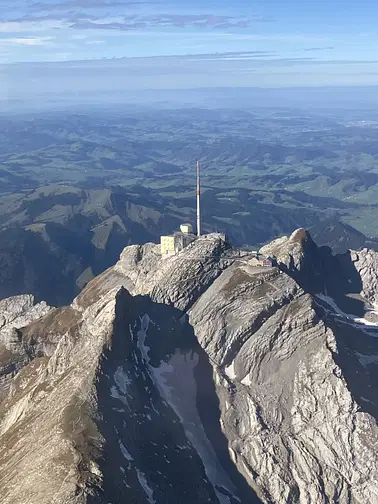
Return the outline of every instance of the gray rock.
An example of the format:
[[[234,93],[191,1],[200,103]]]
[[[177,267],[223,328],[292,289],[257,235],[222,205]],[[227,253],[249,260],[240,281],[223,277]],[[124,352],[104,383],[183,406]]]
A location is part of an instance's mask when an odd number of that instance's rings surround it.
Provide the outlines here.
[[[30,357],[22,342],[22,337],[19,329],[46,315],[51,309],[47,304],[43,302],[35,304],[33,295],[21,295],[5,299],[0,301],[0,400],[8,389],[12,378],[30,361]]]
[[[33,295],[21,295],[1,300],[0,301],[0,337],[3,330],[10,327],[20,328],[47,314],[52,309],[44,302],[35,304]]]
[[[377,298],[375,255],[367,250],[338,257],[316,247],[306,230],[300,230],[265,247],[264,254],[277,256],[278,268],[254,268],[247,253],[241,257],[218,233],[202,237],[174,257],[162,258],[156,245],[126,247],[116,265],[91,281],[70,307],[51,311],[22,327],[15,326],[3,340],[26,350],[29,361],[18,371],[0,407],[0,479],[2,483],[2,504],[118,504],[235,503],[298,504],[378,504],[378,399],[376,394],[378,377],[378,325],[341,308],[339,298],[370,306]],[[331,289],[335,278],[339,278],[337,288]]]
[[[357,271],[358,271],[362,284],[361,294],[370,302],[374,304],[378,304],[378,252],[366,249],[363,249],[359,251],[351,251],[351,258]]]

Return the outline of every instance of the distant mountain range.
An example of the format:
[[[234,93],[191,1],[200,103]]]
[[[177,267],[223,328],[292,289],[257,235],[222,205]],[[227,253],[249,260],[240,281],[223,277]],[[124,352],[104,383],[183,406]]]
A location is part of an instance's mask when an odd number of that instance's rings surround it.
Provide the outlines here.
[[[322,221],[310,228],[311,236],[318,246],[329,246],[335,254],[340,254],[346,253],[349,249],[358,250],[365,248],[374,250],[378,250],[378,240],[366,237],[365,235],[351,226],[333,218]]]
[[[11,194],[0,200],[2,204],[0,220],[0,297],[29,292],[35,295],[37,299],[45,299],[53,305],[61,305],[69,302],[89,280],[114,263],[125,246],[132,243],[142,243],[148,240],[157,241],[161,234],[177,227],[180,220],[177,216],[163,216],[163,203],[141,195],[136,195],[121,189],[85,190],[68,186],[47,186],[25,194]]]
[[[125,245],[143,243],[147,241],[158,243],[162,234],[168,234],[179,228],[180,223],[188,221],[195,223],[194,196],[181,199],[179,208],[167,197],[160,197],[150,190],[139,187],[134,190],[116,187],[92,189],[63,185],[52,185],[21,193],[8,194],[0,198],[0,298],[23,293],[31,293],[39,300],[46,300],[52,305],[68,304],[89,280],[116,262]],[[215,230],[226,232],[235,245],[253,245],[269,238],[272,233],[283,233],[302,223],[310,224],[319,219],[312,214],[292,209],[283,211],[273,205],[260,203],[239,188],[239,203],[226,200],[221,203],[217,198],[218,191],[207,191],[203,197],[205,232]]]
[[[22,193],[10,194],[0,198],[0,298],[29,292],[39,300],[45,300],[50,304],[56,306],[69,303],[91,279],[116,262],[124,246],[152,241],[158,243],[162,234],[170,234],[184,221],[195,222],[194,197],[188,197],[180,201],[181,209],[166,197],[159,197],[148,189],[138,188],[134,190],[120,188],[84,189],[80,187],[61,185],[53,185]],[[343,253],[349,248],[358,249],[366,246],[377,250],[378,244],[351,227],[336,220],[321,221],[321,216],[304,210],[286,208],[261,202],[239,188],[237,202],[217,199],[220,191],[206,191],[203,198],[205,232],[218,231],[226,233],[234,245],[255,248],[275,235],[283,235],[299,225],[308,224],[317,244],[330,246],[335,253]]]
[[[374,123],[361,123],[357,112],[320,114],[282,107],[251,110],[185,108],[170,110],[144,109],[117,110],[91,109],[74,112],[27,114],[10,116],[0,115],[0,297],[23,293],[31,293],[53,305],[67,304],[90,279],[115,262],[124,246],[152,241],[157,243],[161,234],[171,233],[182,222],[195,222],[195,164],[198,159],[202,162],[202,211],[204,232],[226,232],[233,245],[253,249],[298,227],[311,228],[316,243],[330,246],[336,253],[365,246],[376,248],[378,209],[378,175],[376,171],[378,153]]]

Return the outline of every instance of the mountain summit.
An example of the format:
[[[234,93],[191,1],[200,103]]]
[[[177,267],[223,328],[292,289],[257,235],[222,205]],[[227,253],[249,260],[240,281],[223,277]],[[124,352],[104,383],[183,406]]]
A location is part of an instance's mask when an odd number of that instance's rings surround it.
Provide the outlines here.
[[[210,503],[323,504],[378,504],[378,430],[377,425],[378,325],[374,320],[378,291],[377,273],[378,253],[366,249],[335,256],[327,247],[318,248],[306,230],[297,230],[289,237],[280,238],[260,251],[266,256],[274,256],[276,266],[262,267],[250,253],[232,248],[222,234],[205,235],[174,256],[162,258],[159,246],[150,243],[125,247],[117,264],[92,280],[69,307],[54,309],[25,295],[1,301],[0,307],[0,474],[2,504],[177,504]]]

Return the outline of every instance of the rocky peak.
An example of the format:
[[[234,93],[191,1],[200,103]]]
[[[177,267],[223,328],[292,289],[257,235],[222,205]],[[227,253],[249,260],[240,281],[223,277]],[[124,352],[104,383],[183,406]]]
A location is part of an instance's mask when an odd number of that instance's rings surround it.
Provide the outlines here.
[[[12,379],[30,359],[28,352],[23,344],[22,337],[19,329],[48,314],[53,309],[44,302],[35,303],[33,295],[21,295],[5,299],[0,301],[0,400],[9,387]]]
[[[302,228],[299,228],[292,233],[289,237],[285,236],[275,240],[261,249],[262,254],[276,257],[277,261],[291,270],[300,270],[303,266],[304,260],[313,253],[316,247],[308,231]]]
[[[378,305],[378,253],[377,251],[364,248],[359,251],[352,251],[350,256],[354,266],[360,277],[362,286],[361,293],[372,305]]]
[[[188,308],[195,302],[198,297],[229,264],[232,259],[232,249],[222,234],[212,233],[198,238],[182,251],[176,255],[164,257],[160,254],[160,247],[149,244],[142,247],[129,247],[125,249],[114,269],[128,280],[130,291],[134,294],[148,294],[157,302],[168,304],[183,310]]]
[[[132,502],[136,504],[248,503],[265,504],[352,504],[378,503],[377,417],[378,326],[364,318],[368,304],[371,308],[378,292],[375,274],[375,253],[364,251],[335,256],[328,249],[316,247],[307,231],[301,229],[264,247],[263,253],[277,257],[278,267],[257,267],[248,253],[235,250],[218,234],[204,235],[175,256],[162,257],[156,244],[126,247],[116,265],[91,281],[69,308],[51,309],[45,305],[35,308],[31,300],[3,301],[1,314],[17,335],[17,344],[24,359],[9,377],[0,406],[0,479],[2,483],[2,504],[99,504]],[[364,308],[358,316],[352,309],[356,304]],[[8,357],[0,353],[0,365]],[[10,309],[13,303],[23,308]]]
[[[48,313],[51,309],[45,302],[35,303],[34,296],[30,295],[20,295],[1,300],[0,301],[0,331],[10,326],[17,328],[22,327]]]

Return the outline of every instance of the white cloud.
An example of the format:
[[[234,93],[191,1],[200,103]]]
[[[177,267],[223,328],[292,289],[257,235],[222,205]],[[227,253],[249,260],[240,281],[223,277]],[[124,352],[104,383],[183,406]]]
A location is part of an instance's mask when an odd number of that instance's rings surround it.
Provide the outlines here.
[[[40,21],[4,21],[0,22],[0,33],[23,33],[40,32],[67,27],[69,25],[67,23],[60,20],[44,20]]]
[[[66,61],[71,59],[73,55],[72,53],[67,52],[65,53],[59,53],[55,56],[58,56],[62,61]]]
[[[89,40],[84,43],[87,45],[98,45],[103,44],[106,42],[103,40]]]
[[[84,34],[75,34],[70,37],[73,40],[86,40],[88,37],[88,35]]]
[[[0,38],[0,45],[12,45],[33,46],[42,46],[53,39],[52,37],[13,37],[9,38]]]

